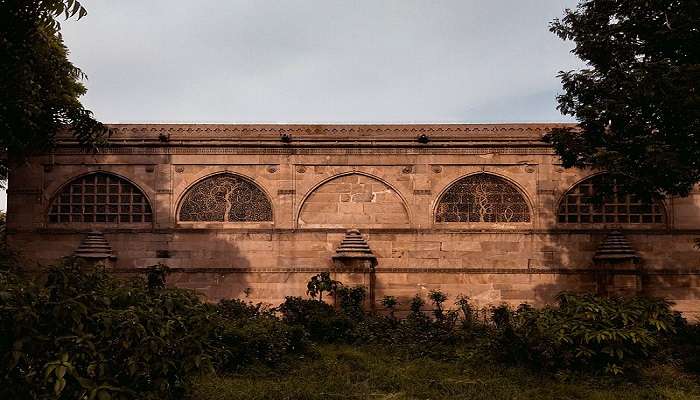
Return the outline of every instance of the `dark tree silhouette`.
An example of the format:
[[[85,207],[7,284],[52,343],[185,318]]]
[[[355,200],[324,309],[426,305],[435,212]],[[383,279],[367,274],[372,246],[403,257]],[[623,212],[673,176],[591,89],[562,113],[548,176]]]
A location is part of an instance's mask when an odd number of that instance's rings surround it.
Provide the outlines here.
[[[552,21],[550,30],[564,40],[571,40],[576,45],[572,52],[586,62],[587,67],[578,71],[560,72],[564,93],[558,97],[558,109],[564,114],[574,116],[578,122],[578,129],[557,129],[546,136],[561,157],[565,167],[592,167],[625,176],[628,181],[625,187],[639,195],[687,195],[700,178],[700,94],[697,89],[700,78],[700,0],[581,0],[575,10],[567,9],[563,18]]]

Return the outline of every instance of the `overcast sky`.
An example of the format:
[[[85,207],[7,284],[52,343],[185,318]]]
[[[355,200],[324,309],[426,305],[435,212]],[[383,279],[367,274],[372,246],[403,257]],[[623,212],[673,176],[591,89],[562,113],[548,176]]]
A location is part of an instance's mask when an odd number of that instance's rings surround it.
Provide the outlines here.
[[[63,22],[63,33],[72,61],[88,75],[88,92],[82,102],[104,122],[295,122],[300,123],[541,122],[566,120],[555,108],[555,97],[560,88],[556,72],[579,67],[577,59],[569,53],[572,46],[548,32],[548,22],[576,4],[576,0],[455,0],[279,1],[85,0],[89,15],[80,21]],[[5,209],[5,195],[0,194],[0,209]]]

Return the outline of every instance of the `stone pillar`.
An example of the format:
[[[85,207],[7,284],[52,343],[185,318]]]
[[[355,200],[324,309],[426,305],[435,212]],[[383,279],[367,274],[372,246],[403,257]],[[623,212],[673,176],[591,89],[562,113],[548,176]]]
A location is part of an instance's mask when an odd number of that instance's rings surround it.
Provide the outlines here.
[[[599,295],[608,296],[612,295],[627,296],[631,296],[639,294],[642,290],[642,285],[640,265],[640,257],[631,246],[624,235],[619,231],[611,231],[601,243],[593,259],[596,269],[596,275],[597,291]]]
[[[347,231],[344,238],[336,250],[336,254],[332,256],[334,267],[337,273],[347,274],[352,282],[357,282],[359,277],[360,282],[368,284],[368,295],[370,310],[375,311],[375,268],[377,264],[377,258],[372,252],[368,244],[358,230],[353,229]]]
[[[78,248],[74,251],[73,256],[84,260],[89,264],[96,266],[100,265],[108,268],[112,268],[117,257],[113,254],[111,246],[100,231],[90,231],[83,239]]]

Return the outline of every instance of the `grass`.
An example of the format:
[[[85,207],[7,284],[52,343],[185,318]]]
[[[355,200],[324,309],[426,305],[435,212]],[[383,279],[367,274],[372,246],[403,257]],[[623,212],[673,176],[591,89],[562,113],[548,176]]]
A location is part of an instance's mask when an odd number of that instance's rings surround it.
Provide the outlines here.
[[[394,400],[415,399],[550,399],[554,400],[575,399],[619,400],[632,399],[700,399],[700,384],[696,376],[684,375],[669,365],[645,369],[633,378],[618,379],[571,376],[555,376],[520,368],[466,360],[442,361],[426,359],[402,360],[379,349],[347,346],[321,346],[317,357],[303,359],[276,370],[259,370],[239,375],[203,377],[193,385],[192,400],[279,399],[295,400],[332,399],[390,399]]]

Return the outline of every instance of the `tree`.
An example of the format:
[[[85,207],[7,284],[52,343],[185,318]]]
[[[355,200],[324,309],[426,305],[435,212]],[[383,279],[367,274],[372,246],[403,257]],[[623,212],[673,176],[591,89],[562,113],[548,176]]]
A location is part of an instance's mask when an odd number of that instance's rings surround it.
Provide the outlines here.
[[[307,285],[307,294],[311,297],[315,299],[318,294],[319,298],[319,301],[323,301],[322,297],[324,291],[331,294],[335,292],[341,284],[339,282],[332,279],[329,272],[323,272],[311,277]]]
[[[0,181],[6,179],[9,160],[19,160],[30,155],[50,150],[54,145],[56,134],[63,129],[69,129],[81,145],[92,147],[100,145],[108,132],[106,127],[94,119],[91,112],[80,104],[79,97],[87,91],[80,81],[85,78],[84,74],[67,59],[68,51],[61,38],[59,17],[81,19],[87,12],[79,2],[74,0],[0,0],[0,152],[7,156],[0,158]]]
[[[647,197],[655,194],[686,196],[700,179],[700,94],[697,89],[700,78],[700,0],[581,0],[575,10],[567,9],[563,18],[553,20],[549,29],[563,40],[572,40],[576,47],[571,51],[587,63],[587,67],[578,71],[560,72],[564,93],[558,96],[558,108],[563,114],[574,116],[579,123],[576,129],[556,129],[545,136],[561,157],[565,167],[589,167],[605,170],[625,178],[624,187],[630,192]]]

